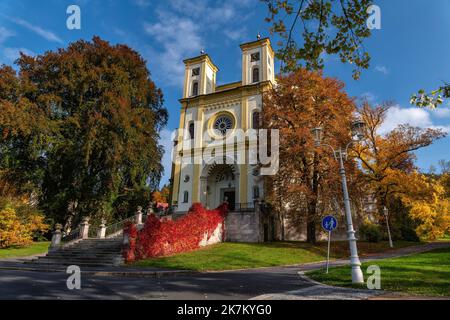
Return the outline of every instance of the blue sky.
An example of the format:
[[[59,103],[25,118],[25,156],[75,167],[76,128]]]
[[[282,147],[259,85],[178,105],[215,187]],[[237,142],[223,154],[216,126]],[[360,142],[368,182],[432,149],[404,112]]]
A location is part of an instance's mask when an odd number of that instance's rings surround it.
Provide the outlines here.
[[[81,38],[89,41],[94,34],[113,43],[124,43],[135,49],[146,59],[153,78],[165,94],[165,103],[170,115],[168,127],[162,134],[162,144],[170,146],[170,132],[178,126],[179,116],[179,102],[183,81],[183,59],[198,55],[201,49],[205,50],[220,68],[217,78],[219,84],[240,80],[241,70],[240,43],[255,40],[258,32],[263,36],[269,36],[268,25],[264,21],[266,6],[258,0],[239,0],[217,1],[195,0],[168,0],[164,1],[146,0],[39,0],[0,0],[0,63],[12,64],[20,51],[30,54],[41,54],[48,50],[55,50]],[[431,111],[414,108],[408,104],[411,94],[421,88],[431,90],[450,79],[450,0],[382,0],[374,2],[381,7],[382,19],[382,29],[373,31],[373,36],[364,43],[372,58],[370,69],[364,71],[359,82],[351,78],[352,66],[342,64],[333,56],[327,57],[325,74],[345,81],[347,93],[355,97],[365,96],[375,104],[388,100],[397,104],[390,112],[384,130],[389,130],[401,123],[424,127],[440,127],[450,132],[450,106],[448,102],[438,110]],[[424,170],[437,163],[440,158],[450,160],[450,138],[448,137],[417,153],[417,165]],[[81,7],[81,30],[67,30],[66,25],[66,9],[72,3]],[[166,182],[170,172],[170,154],[164,160],[167,169],[162,182]]]

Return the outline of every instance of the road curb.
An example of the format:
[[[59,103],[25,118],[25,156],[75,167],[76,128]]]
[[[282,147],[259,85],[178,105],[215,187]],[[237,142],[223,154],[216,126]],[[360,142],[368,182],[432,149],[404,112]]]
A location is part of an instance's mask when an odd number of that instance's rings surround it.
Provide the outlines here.
[[[202,272],[187,270],[175,270],[153,271],[109,271],[87,270],[85,271],[81,270],[81,273],[86,275],[101,276],[111,276],[132,277],[147,278],[145,277],[154,278],[169,277],[189,275],[195,274],[199,274]],[[19,266],[0,266],[0,270],[30,271],[31,272],[58,273],[58,272],[65,273],[67,269],[60,269],[38,268],[30,268]]]
[[[182,276],[187,275],[200,274],[201,272],[196,271],[184,270],[176,271],[139,271],[135,272],[123,271],[115,271],[109,272],[101,271],[91,273],[95,276],[114,276],[127,277],[150,278],[156,278],[169,277]]]

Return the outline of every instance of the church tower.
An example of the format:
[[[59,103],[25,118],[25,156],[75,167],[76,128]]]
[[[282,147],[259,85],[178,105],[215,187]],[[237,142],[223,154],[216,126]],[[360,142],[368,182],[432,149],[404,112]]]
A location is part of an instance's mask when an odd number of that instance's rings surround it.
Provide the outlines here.
[[[268,38],[257,40],[240,45],[242,53],[242,78],[238,81],[221,85],[216,84],[218,69],[208,54],[203,53],[196,57],[184,60],[185,72],[183,91],[181,100],[179,133],[175,141],[174,160],[171,180],[172,184],[171,205],[175,215],[184,215],[194,203],[201,203],[205,208],[214,209],[226,200],[229,204],[230,212],[229,217],[236,217],[236,238],[227,238],[231,241],[261,241],[261,222],[256,218],[257,203],[264,198],[264,178],[260,176],[256,163],[249,160],[254,154],[249,147],[257,144],[258,135],[249,135],[249,129],[259,129],[260,115],[262,111],[262,93],[271,89],[275,83],[274,70],[274,53]],[[240,230],[240,225],[247,225],[250,230]],[[244,216],[251,220],[243,222]],[[230,237],[233,232],[228,232]]]
[[[184,85],[183,98],[187,98],[213,93],[215,89],[216,83],[216,75],[218,68],[214,65],[209,56],[209,55],[203,53],[197,57],[184,60],[185,68],[185,76]]]
[[[239,45],[242,51],[242,85],[251,85],[259,82],[270,81],[275,84],[274,65],[274,52],[270,44],[270,40],[267,38]]]

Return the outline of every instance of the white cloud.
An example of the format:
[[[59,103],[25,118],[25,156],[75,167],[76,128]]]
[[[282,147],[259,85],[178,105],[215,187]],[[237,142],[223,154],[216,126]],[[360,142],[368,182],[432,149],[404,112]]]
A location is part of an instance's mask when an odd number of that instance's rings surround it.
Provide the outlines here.
[[[441,106],[436,109],[429,111],[431,112],[436,116],[439,118],[450,118],[450,109],[443,106]]]
[[[137,6],[142,7],[148,7],[150,5],[150,1],[148,0],[135,0],[133,1]]]
[[[1,44],[7,40],[5,39],[7,39],[15,35],[16,34],[12,31],[6,28],[0,26],[0,44]]]
[[[377,99],[376,95],[371,92],[365,92],[360,95],[360,97],[361,99],[366,100],[371,103],[375,103],[376,101],[376,97]]]
[[[56,42],[62,44],[63,40],[60,38],[54,33],[50,31],[44,29],[36,25],[30,23],[22,19],[18,18],[8,17],[8,19],[17,24],[26,28],[40,36],[45,39],[49,41]]]
[[[385,121],[380,128],[379,131],[380,134],[385,134],[396,128],[398,125],[405,124],[416,127],[424,128],[428,128],[441,129],[447,132],[450,132],[450,124],[446,125],[435,125],[431,119],[431,115],[430,113],[434,111],[424,109],[416,108],[401,108],[399,105],[392,107],[387,112]]]
[[[25,48],[13,48],[7,47],[3,49],[2,55],[6,62],[8,63],[12,63],[20,56],[20,52],[22,52],[27,55],[33,56],[36,54],[33,52]]]
[[[223,32],[227,38],[228,37],[230,39],[235,41],[238,40],[246,39],[247,37],[247,31],[245,27],[244,28],[238,29],[233,29],[235,30],[229,29],[225,29]]]
[[[158,74],[163,74],[163,80],[170,85],[182,86],[184,71],[183,59],[198,55],[202,49],[208,51],[206,37],[217,33],[234,41],[246,39],[246,29],[235,22],[242,22],[245,18],[239,12],[248,13],[248,10],[239,10],[246,6],[251,5],[251,1],[240,2],[236,0],[232,0],[228,2],[207,2],[203,0],[169,0],[170,10],[161,6],[156,9],[158,19],[154,22],[144,22],[144,31],[155,40],[144,51],[149,64],[158,71]]]
[[[178,16],[168,12],[163,12],[159,11],[159,22],[153,24],[145,23],[144,28],[145,32],[150,35],[163,47],[162,54],[160,49],[157,53],[153,48],[149,49],[151,56],[156,57],[158,67],[165,75],[165,80],[172,84],[176,84],[181,85],[184,72],[184,66],[182,60],[194,54],[198,54],[203,47],[203,41],[200,35],[200,28],[192,20]],[[150,57],[149,61],[152,62]]]
[[[385,66],[383,66],[379,65],[375,67],[375,71],[382,73],[386,75],[389,74],[389,69]]]

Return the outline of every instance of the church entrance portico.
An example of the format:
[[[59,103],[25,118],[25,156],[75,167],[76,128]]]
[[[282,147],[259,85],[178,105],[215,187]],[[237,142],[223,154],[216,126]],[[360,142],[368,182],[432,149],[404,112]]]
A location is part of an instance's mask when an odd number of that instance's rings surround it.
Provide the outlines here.
[[[239,188],[239,173],[236,165],[232,164],[221,163],[213,162],[213,163],[205,166],[202,171],[202,175],[200,181],[201,204],[210,209],[216,208],[225,201],[229,202],[230,210],[234,210],[235,205],[238,200]]]

